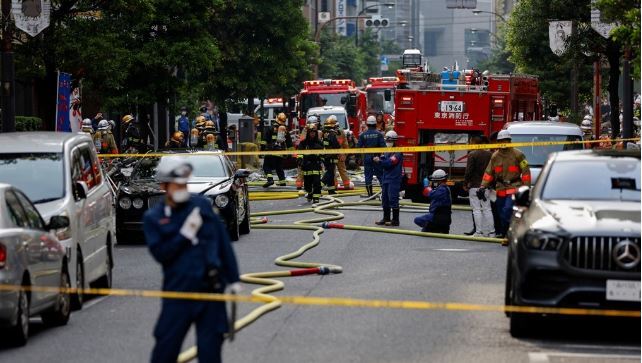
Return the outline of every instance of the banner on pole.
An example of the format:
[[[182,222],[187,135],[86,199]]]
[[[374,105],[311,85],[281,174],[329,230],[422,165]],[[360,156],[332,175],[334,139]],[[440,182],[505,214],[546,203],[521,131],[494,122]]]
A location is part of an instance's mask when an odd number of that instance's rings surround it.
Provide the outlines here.
[[[347,16],[347,0],[335,0],[336,2],[335,14],[336,18],[339,18]],[[343,36],[347,36],[347,23],[346,19],[336,19],[336,33]]]
[[[12,13],[16,27],[33,37],[37,35],[49,26],[50,24],[51,0],[12,0]]]
[[[559,56],[563,54],[566,50],[566,41],[568,37],[572,34],[572,21],[550,21],[549,24],[549,44],[551,49],[555,54]]]
[[[70,105],[69,107],[70,119],[71,132],[78,132],[82,129],[81,94],[81,84],[79,83],[75,86],[71,84]]]
[[[608,39],[612,30],[615,26],[615,24],[602,22],[600,10],[595,6],[596,0],[592,0],[591,5],[591,27],[598,33],[603,37]]]
[[[58,72],[57,98],[56,121],[56,131],[61,132],[71,132],[72,130],[70,120],[70,115],[71,79],[71,75],[66,73]]]

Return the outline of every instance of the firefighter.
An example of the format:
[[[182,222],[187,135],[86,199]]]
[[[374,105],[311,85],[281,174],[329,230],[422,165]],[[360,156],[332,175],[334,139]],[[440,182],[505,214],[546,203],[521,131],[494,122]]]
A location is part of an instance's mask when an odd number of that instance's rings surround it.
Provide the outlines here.
[[[415,218],[414,223],[422,228],[422,232],[449,234],[451,222],[452,204],[450,188],[447,185],[447,173],[441,169],[436,169],[428,179],[428,183],[424,182],[425,187],[424,194],[430,200],[429,213]]]
[[[309,155],[297,155],[297,165],[302,170],[304,181],[304,188],[307,193],[306,197],[309,202],[318,203],[321,195],[321,181],[322,163],[321,156],[317,154],[313,154]],[[305,138],[299,143],[298,150],[323,150],[323,143],[320,141],[316,123],[309,123],[306,127]]]
[[[292,141],[285,124],[287,118],[284,113],[279,113],[271,128],[267,130],[264,141],[267,151],[278,151],[292,149]],[[265,155],[263,168],[267,178],[267,182],[263,185],[263,189],[275,184],[272,173],[275,169],[279,180],[277,183],[278,186],[286,186],[285,175],[283,168],[284,156],[280,155]]]
[[[127,115],[123,116],[122,121],[125,126],[126,126],[125,135],[123,142],[123,148],[128,151],[136,153],[142,153],[146,152],[147,148],[147,144],[143,140],[141,133],[136,120],[132,114]]]
[[[202,134],[206,127],[206,123],[207,121],[205,117],[201,115],[201,116],[196,117],[195,122],[194,129],[196,129],[198,134],[198,136],[197,140],[195,144],[192,144],[192,147],[203,147],[204,145],[201,138]]]
[[[384,113],[380,111],[376,113],[376,129],[381,132],[384,133],[385,133],[392,130],[387,130],[386,121],[385,123],[384,117]]]
[[[531,176],[528,163],[524,155],[520,150],[510,147],[505,147],[494,152],[484,174],[482,181],[481,190],[485,192],[485,188],[489,188],[494,184],[497,196],[496,205],[498,211],[500,222],[498,238],[504,238],[508,230],[512,211],[513,203],[512,196],[516,193],[518,188],[523,185],[530,186],[531,182]],[[511,136],[509,130],[501,130],[497,136],[497,142],[504,144],[511,142]]]
[[[206,137],[205,144],[203,149],[207,151],[215,151],[219,149],[219,147],[217,144],[216,139],[216,135],[210,133],[206,135]]]
[[[298,190],[302,190],[304,185],[304,175],[301,167],[297,166],[297,170],[296,189]],[[310,115],[307,119],[307,125],[314,124],[318,134],[319,133],[318,128],[318,116],[314,115]],[[306,139],[307,132],[308,128],[306,125],[302,130],[299,136],[299,143]]]
[[[200,131],[198,147],[203,148],[208,147],[208,136],[212,135],[214,142],[214,147],[216,150],[216,140],[218,133],[215,126],[214,121],[205,121],[202,131]]]
[[[596,140],[594,139],[592,129],[593,129],[591,119],[589,115],[587,115],[581,123],[580,127],[582,131],[583,135],[583,140],[586,141],[591,141]],[[597,143],[590,143],[585,145],[587,146],[585,147],[592,148],[597,147]]]
[[[166,148],[171,149],[179,149],[184,147],[184,142],[185,138],[183,132],[179,131],[175,131],[165,145]]]
[[[211,202],[204,197],[190,194],[186,188],[193,169],[192,165],[184,158],[162,158],[157,169],[156,179],[160,184],[162,190],[166,191],[164,202],[148,210],[143,217],[143,227],[147,245],[153,257],[163,268],[163,291],[211,293],[240,292],[238,264],[225,227],[213,209]],[[221,362],[221,348],[225,335],[230,329],[225,302],[176,300],[163,298],[161,312],[154,330],[155,346],[152,350],[151,363],[176,362],[184,339],[193,323],[196,327],[198,358],[200,362]]]
[[[364,148],[385,147],[386,145],[383,134],[376,130],[377,124],[375,116],[368,116],[366,123],[368,130],[360,134],[357,147]],[[381,184],[382,180],[382,170],[380,164],[372,162],[375,155],[371,154],[364,154],[364,161],[365,185],[368,197],[373,196],[373,176],[376,176],[379,183]]]
[[[340,177],[342,182],[342,189],[347,190],[354,189],[354,185],[351,181],[349,176],[347,172],[346,163],[347,158],[348,154],[343,153],[338,155],[337,168]],[[341,149],[349,149],[347,138],[344,131],[339,128],[337,122],[337,117],[334,115],[330,115],[326,120],[327,123],[329,119],[331,123],[335,124],[335,128],[338,141]]]
[[[93,137],[94,142],[97,152],[101,154],[118,154],[118,149],[113,135],[111,131],[111,127],[109,121],[102,119],[98,124],[98,129]]]
[[[360,155],[354,154],[347,155],[346,166],[347,169],[352,171],[359,170],[360,159]],[[357,140],[352,130],[345,130],[345,135],[348,145],[350,149],[356,148],[357,144]]]
[[[93,138],[94,132],[95,132],[93,127],[92,120],[88,118],[87,118],[82,121],[82,123],[81,132],[85,133],[89,135]]]
[[[338,154],[325,154],[323,158],[323,162],[325,169],[325,173],[323,176],[322,181],[328,191],[328,194],[336,194],[335,177],[336,166],[338,162]],[[323,143],[324,149],[337,149],[342,148],[337,138],[336,121],[336,117],[332,118],[328,116],[323,126]]]
[[[378,163],[382,166],[383,172],[382,180],[381,184],[382,188],[382,197],[383,219],[375,223],[378,225],[395,226],[399,226],[399,195],[401,187],[403,172],[402,166],[403,162],[403,154],[398,152],[390,152],[373,158],[373,162]],[[386,146],[390,148],[395,146],[398,136],[395,131],[388,131],[385,136]],[[390,216],[392,210],[392,220]]]

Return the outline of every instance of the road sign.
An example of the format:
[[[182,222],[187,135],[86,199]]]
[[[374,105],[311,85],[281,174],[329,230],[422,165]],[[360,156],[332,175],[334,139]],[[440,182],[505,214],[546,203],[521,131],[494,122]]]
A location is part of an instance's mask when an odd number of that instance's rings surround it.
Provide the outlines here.
[[[12,14],[17,28],[34,37],[48,27],[50,23],[51,1],[49,0],[12,0]]]
[[[389,59],[385,56],[381,56],[380,58],[380,62],[382,66],[386,65],[385,66],[389,65]]]

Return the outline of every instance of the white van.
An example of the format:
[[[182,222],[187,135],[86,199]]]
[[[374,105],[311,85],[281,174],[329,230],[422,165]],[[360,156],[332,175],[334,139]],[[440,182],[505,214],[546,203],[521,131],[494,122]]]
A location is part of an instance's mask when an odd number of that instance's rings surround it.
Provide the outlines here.
[[[307,113],[308,117],[314,115],[319,117],[319,121],[321,126],[323,126],[327,118],[331,115],[337,116],[337,124],[341,130],[349,130],[348,120],[348,116],[345,108],[340,106],[323,106],[321,107],[315,107],[308,109]]]
[[[54,231],[61,243],[66,249],[71,286],[85,288],[95,282],[97,287],[110,288],[112,283],[113,255],[113,246],[116,242],[115,231],[114,195],[101,169],[94,144],[89,136],[85,134],[46,132],[26,132],[22,133],[0,133],[0,182],[10,184],[22,190],[33,202],[47,225],[52,216],[68,216],[71,222],[69,227]],[[75,309],[82,308],[83,294],[72,295],[72,303]]]
[[[503,127],[510,132],[512,142],[516,143],[525,142],[572,141],[583,141],[583,133],[578,125],[571,123],[547,121],[521,121],[508,123]],[[554,152],[570,150],[579,150],[584,149],[584,144],[578,143],[576,144],[522,147],[518,148],[524,153],[530,166],[533,185],[534,184],[550,154]]]

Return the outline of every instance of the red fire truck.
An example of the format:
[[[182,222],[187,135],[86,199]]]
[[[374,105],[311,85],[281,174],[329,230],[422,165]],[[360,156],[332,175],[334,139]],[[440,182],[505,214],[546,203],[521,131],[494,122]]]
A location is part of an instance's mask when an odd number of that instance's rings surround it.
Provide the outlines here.
[[[400,146],[434,145],[451,144],[468,144],[473,135],[484,135],[488,136],[501,130],[505,123],[514,120],[536,120],[540,118],[541,104],[538,79],[534,76],[524,75],[496,75],[481,73],[477,70],[445,70],[438,74],[424,71],[419,61],[414,68],[398,70],[399,84],[395,94],[396,119],[394,128],[400,136]],[[454,194],[460,193],[467,160],[467,150],[430,153],[414,153],[404,154],[404,171],[407,182],[406,196],[416,200],[422,200],[421,194],[424,179],[436,169],[444,169],[449,175],[449,183]]]
[[[380,112],[384,112],[384,118],[387,122],[391,118],[394,111],[394,93],[399,81],[398,77],[374,77],[369,78],[368,83],[365,89],[367,100],[367,110],[368,114],[374,115]]]
[[[365,93],[356,88],[355,82],[351,80],[337,80],[327,79],[323,80],[304,81],[303,85],[303,89],[298,96],[298,118],[300,127],[304,127],[307,119],[307,112],[311,107],[332,106],[337,106],[344,107],[347,112],[350,124],[354,132],[358,133],[360,124],[365,121],[366,115],[366,98]]]

